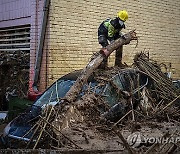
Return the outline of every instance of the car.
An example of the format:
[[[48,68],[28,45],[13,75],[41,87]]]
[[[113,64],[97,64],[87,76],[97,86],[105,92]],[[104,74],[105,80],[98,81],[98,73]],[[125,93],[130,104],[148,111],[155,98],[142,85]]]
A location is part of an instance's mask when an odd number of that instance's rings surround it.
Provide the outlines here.
[[[10,122],[5,128],[2,137],[1,135],[1,140],[3,144],[7,147],[12,148],[18,148],[18,145],[16,143],[17,140],[28,142],[31,138],[33,134],[33,132],[27,134],[28,131],[33,127],[33,123],[31,122],[38,120],[39,114],[40,116],[44,108],[48,105],[52,105],[54,106],[58,104],[61,105],[59,100],[64,97],[69,90],[73,85],[80,74],[81,70],[78,71],[75,71],[66,75],[62,77],[56,81],[46,90],[44,92],[33,104],[32,106],[28,108],[25,112],[21,114]],[[97,94],[102,96],[107,104],[111,107],[115,106],[118,102],[120,96],[117,92],[117,89],[113,86],[115,86],[122,91],[132,92],[133,89],[133,94],[135,97],[139,97],[136,94],[138,90],[136,89],[142,89],[143,87],[148,85],[149,81],[148,77],[145,75],[139,72],[135,69],[129,69],[131,68],[127,69],[123,69],[115,73],[109,80],[113,82],[107,82],[103,85],[98,83],[100,82],[99,81],[95,79],[93,75],[88,78],[88,86],[86,83],[83,87],[82,91],[79,95],[77,99],[84,95],[84,92],[88,87],[90,85],[92,90]],[[140,86],[137,84],[140,83]]]
[[[173,81],[172,81],[174,85],[177,89],[179,89],[180,92],[180,80],[175,80]]]

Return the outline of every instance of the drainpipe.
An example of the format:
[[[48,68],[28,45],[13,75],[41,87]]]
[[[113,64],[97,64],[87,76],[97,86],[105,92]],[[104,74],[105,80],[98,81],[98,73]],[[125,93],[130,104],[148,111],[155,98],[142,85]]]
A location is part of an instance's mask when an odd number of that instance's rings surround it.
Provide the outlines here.
[[[37,86],[39,79],[41,67],[43,53],[43,49],[45,38],[46,29],[48,17],[49,10],[50,0],[44,0],[43,15],[42,24],[40,25],[42,25],[40,34],[38,47],[38,51],[36,55],[36,59],[34,73],[34,77],[32,87],[30,88],[31,90],[29,91],[28,98],[31,100],[35,100],[37,97],[38,96],[42,94],[43,93],[39,91]]]

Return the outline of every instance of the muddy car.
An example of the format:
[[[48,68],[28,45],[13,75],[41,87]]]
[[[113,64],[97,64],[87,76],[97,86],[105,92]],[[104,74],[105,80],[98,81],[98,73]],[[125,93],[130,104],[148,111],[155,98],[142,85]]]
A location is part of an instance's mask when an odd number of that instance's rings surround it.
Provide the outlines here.
[[[43,110],[47,105],[60,105],[61,100],[66,94],[75,82],[81,71],[75,71],[64,76],[59,79],[55,82],[36,100],[32,106],[13,120],[5,127],[4,132],[1,138],[1,142],[7,147],[14,148],[19,148],[15,141],[19,140],[27,142],[32,138],[33,132],[28,133],[33,126],[33,122],[38,120],[39,116]],[[149,80],[147,76],[141,73],[134,69],[125,69],[119,71],[112,76],[108,82],[103,85],[99,84],[99,80],[95,80],[94,76],[89,77],[88,82],[83,88],[81,93],[79,95],[79,99],[90,85],[90,89],[94,91],[97,95],[101,95],[106,103],[112,108],[112,112],[118,111],[118,116],[123,116],[125,112],[122,109],[126,108],[120,104],[118,106],[117,104],[121,96],[117,93],[117,89],[125,93],[131,92],[134,96],[138,98],[137,92],[144,87],[148,85]],[[103,109],[101,114],[105,114],[103,111]]]

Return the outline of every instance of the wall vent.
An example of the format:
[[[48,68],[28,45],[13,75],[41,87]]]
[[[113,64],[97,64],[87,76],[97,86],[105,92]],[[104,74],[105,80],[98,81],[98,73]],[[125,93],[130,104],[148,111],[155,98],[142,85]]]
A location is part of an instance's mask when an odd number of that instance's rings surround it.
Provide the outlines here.
[[[30,50],[30,25],[24,25],[22,26],[11,27],[5,28],[0,28],[0,51],[25,51],[29,52]]]

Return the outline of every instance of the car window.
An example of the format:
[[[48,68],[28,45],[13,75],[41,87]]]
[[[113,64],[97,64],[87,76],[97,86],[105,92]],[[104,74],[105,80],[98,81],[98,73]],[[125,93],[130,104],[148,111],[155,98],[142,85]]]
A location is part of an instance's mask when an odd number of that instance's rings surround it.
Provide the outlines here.
[[[121,74],[116,74],[112,79],[112,81],[114,85],[122,90],[130,92],[135,89],[136,86],[137,88],[138,79],[138,75],[137,73],[133,73],[129,71],[125,71],[123,72],[119,73]]]
[[[65,95],[69,90],[74,83],[76,81],[70,80],[59,80],[53,84],[50,88],[46,90],[40,98],[36,101],[34,105],[38,106],[42,106],[46,104],[49,104],[51,102],[58,102],[59,100],[60,99],[64,97]]]
[[[138,79],[137,73],[132,72],[132,70],[124,70],[126,71],[121,71],[121,73],[119,73],[113,76],[110,81],[106,86],[104,90],[104,93],[105,99],[110,106],[112,106],[119,102],[122,97],[122,96],[119,92],[118,94],[118,89],[123,90],[121,91],[126,91],[130,92],[136,88],[137,86],[137,77]]]
[[[34,105],[36,106],[40,106],[41,107],[45,105],[50,104],[54,105],[58,103],[61,98],[63,98],[65,95],[69,90],[71,88],[75,81],[73,80],[59,80],[53,84],[50,88],[46,90],[40,98],[36,101]],[[101,86],[99,88],[98,83],[94,82],[91,82],[90,85],[91,88],[90,89],[96,93],[97,94],[101,95],[107,102],[110,106],[112,106],[118,102],[120,96],[119,95],[116,90],[110,83],[105,84],[107,85]],[[89,85],[84,85],[82,91],[79,96],[80,98],[83,94],[84,96],[84,93],[89,87]],[[117,85],[118,82],[119,87],[123,89],[121,83],[123,83],[119,81],[118,78],[114,78],[114,80]]]
[[[103,96],[106,101],[107,101],[108,105],[112,106],[116,104],[117,102],[118,104],[119,98],[119,94],[118,94],[116,89],[109,83],[104,87],[104,88],[102,96]]]

